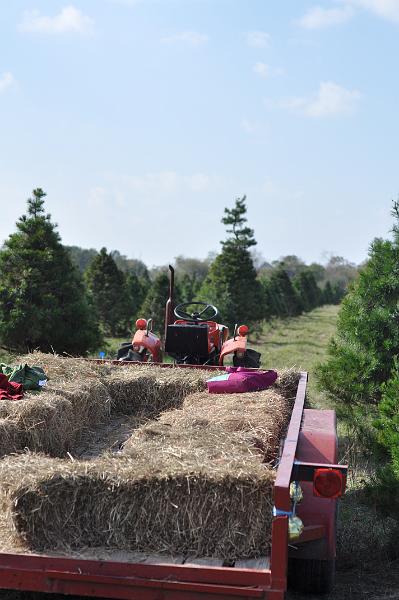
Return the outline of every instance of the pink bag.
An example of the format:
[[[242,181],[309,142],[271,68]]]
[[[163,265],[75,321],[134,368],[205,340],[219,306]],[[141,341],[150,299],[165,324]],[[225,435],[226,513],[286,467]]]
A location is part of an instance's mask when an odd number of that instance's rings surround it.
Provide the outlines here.
[[[209,393],[242,393],[263,390],[272,385],[276,380],[278,376],[277,372],[273,370],[263,371],[258,371],[242,367],[227,367],[226,374],[212,378],[206,382],[207,384]]]

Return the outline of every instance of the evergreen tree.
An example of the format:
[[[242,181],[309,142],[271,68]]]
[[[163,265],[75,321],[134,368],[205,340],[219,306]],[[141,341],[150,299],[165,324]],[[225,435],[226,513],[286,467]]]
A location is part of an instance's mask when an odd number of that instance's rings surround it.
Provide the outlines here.
[[[79,271],[83,274],[91,262],[98,253],[96,249],[83,249],[77,246],[65,246],[69,253],[71,257],[73,264],[78,267]]]
[[[46,195],[41,188],[36,188],[27,203],[27,213],[20,218],[16,225],[17,231],[9,237],[0,253],[0,337],[2,344],[16,351],[21,352],[38,348],[43,351],[65,352],[76,355],[85,353],[89,350],[97,349],[101,342],[101,337],[90,308],[81,277],[77,269],[72,263],[69,253],[62,245],[58,234],[49,214],[44,213],[44,199]]]
[[[368,261],[361,271],[357,279],[344,299],[339,313],[336,338],[330,344],[327,362],[319,367],[318,373],[322,386],[336,401],[344,414],[360,426],[364,417],[372,411],[381,398],[381,385],[389,379],[394,365],[395,357],[399,355],[399,207],[396,202],[393,211],[396,220],[393,241],[377,239],[371,244]]]
[[[129,325],[133,317],[133,305],[132,301],[124,274],[118,268],[111,255],[107,253],[106,248],[102,248],[100,252],[92,261],[85,274],[86,283],[101,324],[106,334],[114,336],[119,335],[124,335],[129,329]]]
[[[131,303],[131,318],[132,322],[136,320],[139,316],[139,310],[141,307],[147,294],[151,284],[147,278],[137,276],[134,272],[130,272],[126,277],[126,285],[128,293]]]
[[[137,316],[147,319],[152,318],[153,320],[153,331],[162,336],[164,335],[165,317],[165,307],[169,294],[169,280],[168,275],[164,272],[159,272],[152,284],[140,309]]]
[[[251,257],[250,248],[256,244],[253,230],[247,226],[245,197],[236,200],[235,206],[231,209],[226,208],[222,221],[227,227],[228,238],[222,242],[222,251],[212,263],[199,295],[201,299],[217,306],[220,312],[220,319],[231,328],[236,323],[253,324],[263,318],[261,286],[257,278],[257,274]]]
[[[300,298],[292,283],[291,279],[283,267],[281,266],[271,273],[270,278],[262,279],[264,311],[266,318],[275,317],[279,317],[283,318],[297,316],[302,313],[302,306]]]
[[[322,300],[323,304],[328,304],[326,305],[334,304],[335,302],[334,292],[332,288],[331,284],[328,280],[322,292]]]
[[[200,292],[202,282],[195,274],[191,275],[184,273],[182,277],[178,277],[178,281],[180,293],[181,302],[188,302],[195,301],[198,296],[199,298],[199,290]]]
[[[318,286],[313,272],[308,269],[299,273],[294,279],[294,284],[300,299],[304,311],[310,311],[320,305],[322,297],[320,288]]]

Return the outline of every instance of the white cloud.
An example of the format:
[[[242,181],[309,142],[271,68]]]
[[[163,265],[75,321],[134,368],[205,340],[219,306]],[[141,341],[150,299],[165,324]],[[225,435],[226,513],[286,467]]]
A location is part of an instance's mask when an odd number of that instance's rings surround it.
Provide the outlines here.
[[[49,34],[54,34],[75,33],[85,35],[93,33],[94,29],[94,20],[85,15],[77,8],[72,5],[68,5],[61,9],[60,13],[54,16],[41,15],[38,10],[25,11],[22,21],[19,25],[19,31]]]
[[[209,38],[206,34],[204,34],[192,31],[187,31],[176,34],[162,38],[161,41],[164,43],[183,43],[191,46],[196,47],[203,45],[207,43]]]
[[[263,62],[258,61],[252,68],[252,71],[257,75],[262,78],[267,78],[271,76],[279,76],[285,73],[283,68],[277,67],[272,67]]]
[[[250,135],[256,133],[258,128],[256,124],[248,119],[249,118],[243,118],[240,124],[241,128],[246,134]]]
[[[264,48],[268,46],[271,38],[269,34],[265,32],[261,31],[252,31],[246,33],[246,38],[247,44],[251,47],[260,48]]]
[[[270,67],[265,63],[261,62],[257,62],[253,67],[253,72],[257,74],[259,76],[263,78],[267,78],[270,74]]]
[[[386,18],[391,21],[399,23],[399,0],[349,0],[350,4],[357,7],[368,10],[373,13],[380,17]]]
[[[243,133],[259,142],[262,142],[269,139],[269,127],[267,122],[259,120],[254,120],[245,116],[241,120],[239,125]]]
[[[15,84],[15,80],[11,72],[4,72],[0,79],[0,93],[2,93]]]
[[[303,17],[298,20],[298,24],[302,27],[308,29],[319,29],[343,23],[351,19],[354,14],[354,11],[352,7],[348,5],[334,8],[324,8],[320,6],[315,6],[309,9],[308,11]]]
[[[348,21],[362,10],[366,10],[379,17],[384,18],[395,23],[399,23],[399,0],[336,0],[337,5],[330,8],[325,8],[319,5],[312,6],[296,23],[305,29],[319,29],[343,23]]]
[[[298,111],[306,116],[314,118],[318,118],[352,114],[356,108],[361,95],[359,91],[355,90],[349,90],[333,82],[321,82],[317,93],[313,98],[293,97],[282,103],[282,107]]]

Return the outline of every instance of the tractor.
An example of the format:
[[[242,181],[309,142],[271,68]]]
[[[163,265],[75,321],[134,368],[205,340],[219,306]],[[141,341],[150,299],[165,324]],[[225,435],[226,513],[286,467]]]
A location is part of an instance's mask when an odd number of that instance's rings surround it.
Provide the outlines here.
[[[136,322],[136,329],[131,342],[123,343],[117,354],[117,360],[122,361],[149,362],[163,362],[163,357],[165,353],[177,364],[223,366],[228,356],[235,367],[259,368],[261,355],[253,349],[247,348],[247,338],[249,330],[246,325],[235,325],[233,337],[229,338],[229,328],[217,322],[218,310],[214,305],[201,301],[190,302],[174,305],[174,268],[169,265],[169,294],[165,310],[165,322],[164,347],[163,351],[160,338],[153,333],[153,324],[152,319],[139,318]]]

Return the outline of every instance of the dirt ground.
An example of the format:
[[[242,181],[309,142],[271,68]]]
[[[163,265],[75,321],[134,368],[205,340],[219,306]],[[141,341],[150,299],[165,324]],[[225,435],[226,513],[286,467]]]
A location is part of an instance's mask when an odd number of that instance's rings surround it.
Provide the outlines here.
[[[303,600],[312,598],[314,600],[399,600],[399,561],[388,565],[379,567],[372,571],[353,570],[345,571],[338,571],[336,575],[336,583],[333,593],[326,595],[306,595],[296,594],[292,592],[287,592],[287,600]]]

